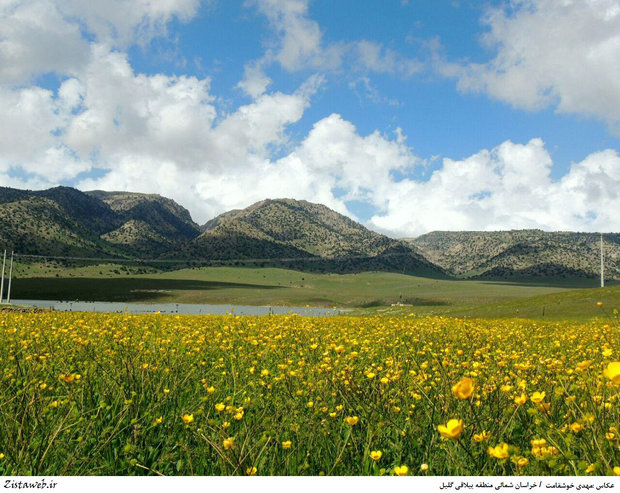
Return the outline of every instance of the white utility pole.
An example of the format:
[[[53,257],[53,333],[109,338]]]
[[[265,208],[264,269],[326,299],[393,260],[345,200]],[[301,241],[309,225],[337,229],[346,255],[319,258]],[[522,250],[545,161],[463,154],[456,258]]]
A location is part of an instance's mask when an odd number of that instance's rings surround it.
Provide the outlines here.
[[[7,303],[10,303],[11,287],[12,275],[13,261],[13,257],[14,253],[12,250],[11,255],[10,263],[9,276],[7,294]]]
[[[601,232],[600,239],[600,260],[601,264],[600,266],[601,284],[601,288],[605,287],[604,286],[604,252],[603,239],[603,235]]]
[[[3,297],[4,291],[3,292],[4,282],[5,265],[6,261],[6,250],[5,248],[4,253],[2,268],[2,271],[0,285],[0,305],[3,301]]]

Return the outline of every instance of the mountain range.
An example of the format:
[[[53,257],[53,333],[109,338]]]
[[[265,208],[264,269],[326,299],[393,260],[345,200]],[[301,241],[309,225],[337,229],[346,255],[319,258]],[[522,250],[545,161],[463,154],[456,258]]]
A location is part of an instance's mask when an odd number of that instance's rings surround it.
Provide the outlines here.
[[[21,254],[63,257],[132,258],[209,265],[231,264],[236,265],[280,266],[296,269],[332,272],[351,272],[369,270],[400,271],[433,277],[445,277],[448,273],[422,256],[414,245],[378,234],[322,205],[288,199],[266,200],[239,211],[229,211],[200,226],[192,220],[190,212],[172,200],[158,195],[127,192],[81,191],[66,186],[42,191],[28,191],[0,187],[0,245]]]
[[[540,230],[512,230],[487,232],[476,231],[470,232],[432,232],[406,241],[420,250],[425,257],[451,274],[461,278],[497,279],[514,280],[550,277],[555,279],[562,278],[591,278],[600,276],[600,233],[559,232],[547,232]],[[620,279],[620,234],[616,233],[604,234],[605,279]]]
[[[552,233],[535,230],[489,232],[434,232],[412,239],[393,239],[375,232],[323,205],[289,199],[264,200],[241,210],[228,211],[202,225],[194,222],[189,211],[172,200],[159,195],[128,192],[82,191],[68,187],[56,187],[48,190],[34,191],[0,188],[0,245],[21,254],[61,257],[84,257],[162,260],[171,264],[177,261],[195,265],[235,265],[276,266],[296,269],[339,273],[373,270],[393,271],[430,277],[453,277],[495,279],[558,278],[595,277],[599,268],[599,236],[591,233]],[[620,279],[620,234],[605,235],[608,278]]]

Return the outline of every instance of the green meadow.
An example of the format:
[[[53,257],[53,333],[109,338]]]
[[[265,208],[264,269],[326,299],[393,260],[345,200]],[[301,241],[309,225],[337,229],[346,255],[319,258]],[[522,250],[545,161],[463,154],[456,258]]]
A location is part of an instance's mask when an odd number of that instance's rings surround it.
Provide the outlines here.
[[[351,274],[318,274],[275,268],[211,267],[163,271],[148,267],[133,267],[109,264],[81,267],[66,267],[30,264],[17,266],[12,288],[12,299],[45,299],[158,303],[178,303],[337,307],[351,310],[355,314],[385,313],[392,315],[415,313],[488,318],[507,317],[542,318],[587,318],[600,314],[601,308],[595,304],[600,300],[608,307],[620,298],[620,286],[596,288],[597,280],[549,280],[545,282],[500,282],[469,280],[432,279],[394,273],[370,272]]]

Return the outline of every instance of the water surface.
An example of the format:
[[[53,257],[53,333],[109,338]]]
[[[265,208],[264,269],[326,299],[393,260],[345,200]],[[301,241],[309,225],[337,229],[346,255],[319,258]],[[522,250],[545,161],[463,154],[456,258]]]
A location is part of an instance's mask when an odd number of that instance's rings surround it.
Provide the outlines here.
[[[57,311],[73,311],[103,313],[154,313],[158,312],[164,314],[189,314],[193,315],[204,314],[224,315],[228,314],[243,315],[296,314],[306,316],[331,316],[340,314],[340,309],[309,307],[286,307],[227,305],[219,305],[172,303],[147,304],[135,303],[72,301],[34,300],[16,299],[11,302],[17,305],[26,305],[44,308],[51,308]]]

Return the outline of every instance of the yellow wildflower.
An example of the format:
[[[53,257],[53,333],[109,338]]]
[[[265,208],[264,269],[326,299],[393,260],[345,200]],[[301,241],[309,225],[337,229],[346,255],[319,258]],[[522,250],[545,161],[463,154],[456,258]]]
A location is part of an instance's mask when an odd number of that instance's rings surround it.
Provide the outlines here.
[[[573,433],[578,433],[583,430],[584,426],[585,425],[575,422],[568,426]]]
[[[345,418],[345,422],[349,425],[352,426],[356,425],[359,421],[359,418],[356,416],[349,416]]]
[[[603,372],[606,377],[611,380],[616,384],[620,385],[620,362],[616,361],[608,364],[607,368]]]
[[[393,472],[398,476],[405,476],[407,475],[409,470],[407,466],[405,465],[401,466],[398,466],[394,467]]]
[[[187,425],[193,422],[194,418],[193,414],[184,414],[182,417],[182,421]]]
[[[516,462],[519,467],[524,467],[528,465],[530,460],[524,457],[519,457]]]
[[[501,443],[495,447],[490,447],[488,448],[488,452],[490,456],[498,459],[504,459],[508,458],[509,455],[508,450],[509,446],[505,443]]]
[[[489,438],[490,437],[490,433],[487,431],[483,431],[482,433],[478,434],[474,434],[473,437],[474,440],[479,443]]]
[[[518,405],[524,405],[528,398],[526,394],[522,392],[521,396],[518,396],[514,398],[514,402]]]
[[[371,451],[369,454],[370,458],[374,460],[375,461],[379,461],[382,456],[382,451],[378,450],[376,451]]]
[[[577,367],[582,370],[584,370],[590,367],[592,363],[592,361],[590,360],[584,360],[584,361],[577,363]]]
[[[446,438],[455,439],[459,438],[463,430],[463,420],[451,419],[444,425],[438,425],[437,428],[442,437]]]
[[[453,384],[452,390],[452,394],[459,399],[467,399],[471,397],[473,393],[474,388],[472,379],[468,377],[465,377],[454,385]]]

